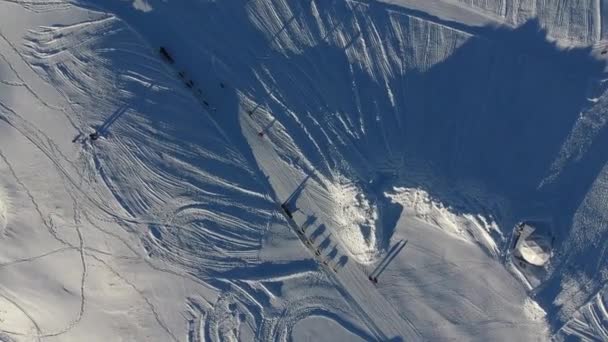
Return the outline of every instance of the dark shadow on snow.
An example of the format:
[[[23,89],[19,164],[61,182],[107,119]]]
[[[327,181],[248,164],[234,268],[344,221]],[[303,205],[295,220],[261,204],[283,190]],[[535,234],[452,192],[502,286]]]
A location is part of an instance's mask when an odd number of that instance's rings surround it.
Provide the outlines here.
[[[299,123],[285,114],[280,104],[270,102],[266,104],[321,173],[329,178],[336,171],[346,174],[370,193],[380,193],[395,185],[421,188],[456,213],[470,213],[470,203],[484,207],[486,203],[475,203],[479,190],[505,200],[511,208],[510,215],[489,203],[484,213],[490,213],[507,231],[518,220],[531,216],[550,216],[555,224],[555,235],[565,239],[569,236],[573,215],[606,161],[607,155],[601,151],[601,146],[608,146],[608,133],[604,129],[580,161],[567,164],[555,180],[540,187],[581,113],[588,107],[586,92],[590,80],[602,76],[604,64],[592,58],[587,48],[562,49],[547,40],[546,34],[537,21],[533,20],[514,30],[498,27],[467,29],[480,36],[469,39],[453,53],[427,70],[409,69],[387,81],[396,97],[393,107],[383,85],[370,77],[368,73],[349,62],[343,48],[324,43],[287,57],[276,53],[263,65],[271,71],[274,89],[282,89],[281,98],[298,116]],[[339,126],[336,114],[357,112],[369,133],[359,138],[344,132],[330,132],[312,121],[321,118],[335,127]],[[392,165],[401,158],[410,178],[385,182],[385,188],[371,189],[368,181],[375,177],[380,165]],[[551,281],[536,297],[553,313],[553,300],[560,289],[558,281]],[[388,246],[399,210],[386,210],[393,215],[385,221],[382,245]],[[380,5],[369,8],[366,15],[376,22],[389,22],[386,8]],[[414,64],[415,52],[405,50],[401,62]],[[589,267],[589,277],[595,277],[596,267]],[[476,185],[469,188],[453,186],[468,183]],[[308,132],[315,138],[316,147],[310,139]],[[293,77],[301,81],[295,87]],[[359,108],[353,99],[360,99]],[[382,120],[375,120],[379,112]],[[361,48],[351,44],[351,49]]]
[[[301,226],[301,229],[305,231],[307,228],[311,226],[316,222],[317,218],[316,216],[312,215],[308,215],[307,218]]]
[[[292,214],[300,209],[296,207],[296,205],[297,201],[300,196],[305,188],[307,182],[310,178],[312,176],[308,175],[298,186],[288,198],[283,203]]]
[[[97,126],[96,132],[101,136],[106,136],[108,133],[109,128],[123,115],[127,112],[128,108],[129,107],[125,105],[119,108],[113,113],[98,127]]]
[[[310,236],[310,240],[314,241],[319,237],[327,230],[325,225],[324,224],[320,224]]]
[[[378,265],[370,274],[370,276],[375,278],[379,277],[392,261],[401,251],[406,245],[408,241],[406,239],[405,241],[401,240],[401,241],[397,242],[386,255],[385,257]]]
[[[259,31],[242,1],[195,2],[193,13],[207,13],[202,20],[198,15],[182,16],[178,24],[162,19],[176,10],[160,1],[153,1],[154,11],[144,15],[135,11],[123,12],[130,20],[149,27],[150,39],[159,46],[169,46],[177,61],[197,82],[219,112],[212,118],[230,135],[232,148],[243,153],[254,174],[262,174],[241,131],[238,115],[242,113],[235,88],[265,105],[320,173],[329,178],[337,172],[344,174],[370,193],[379,194],[396,186],[419,187],[456,213],[470,213],[472,203],[483,206],[507,233],[522,217],[542,215],[552,217],[558,245],[571,234],[573,216],[607,159],[608,130],[603,129],[580,159],[568,162],[554,180],[540,187],[581,113],[588,107],[586,92],[590,79],[602,77],[603,63],[591,57],[589,48],[562,49],[547,40],[546,33],[535,19],[515,29],[499,27],[469,27],[396,6],[372,2],[369,6],[338,1],[314,1],[324,22],[330,24],[329,16],[342,19],[326,35],[316,29],[316,20],[303,3],[292,3],[296,16],[268,38]],[[383,80],[371,77],[369,72],[347,58],[347,51],[363,52],[358,38],[370,41],[374,38],[369,31],[350,31],[354,21],[375,23],[386,49],[395,36],[412,32],[397,33],[384,24],[397,20],[404,28],[421,27],[410,15],[476,35],[465,41],[451,54],[426,69],[419,68],[419,55],[434,53],[420,46],[391,46],[397,59],[390,59],[391,77],[385,81],[395,97],[392,104]],[[301,53],[278,53],[275,48],[283,35],[291,35],[293,25],[308,25],[320,42],[313,47],[294,41]],[[557,308],[553,303],[562,277],[572,274],[572,270],[559,266],[554,275],[536,295],[546,309],[555,328],[559,327]],[[400,211],[391,207],[384,222],[381,245],[388,248]],[[508,202],[511,210],[506,214],[491,203],[475,203],[479,190]],[[580,270],[593,279],[607,263],[603,257]],[[362,123],[367,131],[353,134],[341,129],[343,122]],[[245,185],[270,187],[263,177],[241,180]],[[336,46],[330,36],[346,30],[346,45]],[[267,89],[260,84],[259,77],[271,86],[270,92],[281,100],[280,104],[270,100]],[[369,181],[390,174],[408,175],[376,183]],[[580,266],[587,262],[582,254],[568,259]],[[255,269],[250,272],[241,270],[231,275],[240,277],[255,276]],[[286,113],[284,105],[299,116],[297,121]],[[193,28],[193,33],[184,34],[177,25]],[[225,79],[232,82],[226,89],[216,85]],[[442,26],[429,25],[438,38]],[[591,253],[597,255],[605,245],[600,244]],[[345,265],[349,258],[343,255],[337,263]],[[290,198],[300,193],[303,182]],[[476,185],[469,187],[456,187],[463,183]],[[239,25],[224,25],[228,20]]]

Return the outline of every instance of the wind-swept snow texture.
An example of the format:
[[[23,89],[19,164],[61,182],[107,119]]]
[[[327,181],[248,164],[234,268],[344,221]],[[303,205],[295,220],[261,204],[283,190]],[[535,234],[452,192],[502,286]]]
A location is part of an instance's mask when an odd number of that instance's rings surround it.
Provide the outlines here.
[[[608,259],[606,87],[604,1],[336,0],[142,0],[0,1],[0,340],[15,341],[252,341],[320,340],[469,341],[608,340]],[[527,220],[545,221],[553,250],[545,266],[526,265],[511,253],[516,237],[512,228]],[[172,55],[173,65],[157,53],[162,45]]]

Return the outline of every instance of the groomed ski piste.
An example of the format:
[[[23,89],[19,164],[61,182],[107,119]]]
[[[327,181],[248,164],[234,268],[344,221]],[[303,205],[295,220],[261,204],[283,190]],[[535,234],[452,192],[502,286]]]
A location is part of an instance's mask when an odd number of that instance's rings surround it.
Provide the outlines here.
[[[178,1],[0,0],[0,341],[483,341],[608,340],[608,277],[607,145],[605,5],[604,1],[346,0],[274,0]],[[522,244],[524,221],[544,244]]]

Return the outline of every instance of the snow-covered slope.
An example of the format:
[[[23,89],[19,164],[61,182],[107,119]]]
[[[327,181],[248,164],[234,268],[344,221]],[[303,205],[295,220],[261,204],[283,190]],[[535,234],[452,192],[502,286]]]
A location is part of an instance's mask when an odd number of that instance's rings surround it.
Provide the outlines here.
[[[598,1],[296,1],[286,0],[170,1],[152,0],[115,1],[0,1],[0,330],[5,340],[343,340],[489,340],[606,339],[608,327],[605,307],[606,243],[605,103],[602,2]],[[511,255],[517,223],[528,220],[544,221],[552,240],[552,256],[545,267],[526,266]],[[175,61],[169,64],[157,51],[164,45]]]
[[[484,0],[432,0],[421,2],[413,0],[380,0],[387,3],[403,5],[409,8],[421,10],[438,17],[458,22],[464,22],[469,25],[480,26],[494,23],[500,23],[511,26],[518,26],[532,19],[536,18],[540,21],[542,26],[548,29],[548,37],[561,40],[564,44],[582,46],[599,43],[601,39],[605,39],[605,22],[602,13],[605,3],[601,0],[566,1],[562,0],[494,0],[490,1]]]

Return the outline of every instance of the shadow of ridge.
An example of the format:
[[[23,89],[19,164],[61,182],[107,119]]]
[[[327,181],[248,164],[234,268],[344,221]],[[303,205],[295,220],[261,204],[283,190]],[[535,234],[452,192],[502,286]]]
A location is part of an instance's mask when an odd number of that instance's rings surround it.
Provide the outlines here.
[[[472,180],[481,184],[489,194],[496,194],[506,199],[511,208],[511,215],[488,208],[502,228],[507,231],[515,221],[532,216],[547,216],[552,219],[558,244],[587,235],[575,231],[574,216],[606,163],[608,157],[601,146],[608,146],[608,129],[604,127],[578,160],[568,160],[557,177],[543,187],[539,187],[550,172],[554,161],[565,147],[565,143],[583,112],[590,106],[585,92],[590,79],[601,78],[605,64],[590,57],[590,48],[561,49],[546,40],[546,33],[535,20],[513,31],[497,29],[492,36],[500,40],[500,51],[518,53],[511,61],[503,55],[493,55],[492,65],[485,66],[488,77],[487,90],[466,91],[471,83],[465,84],[467,78],[473,81],[466,58],[474,61],[469,54],[475,47],[474,43],[464,45],[452,56],[420,76],[421,83],[431,81],[438,96],[456,105],[449,108],[443,104],[427,102],[422,105],[427,113],[466,113],[452,118],[439,114],[431,116],[437,121],[428,123],[422,131],[434,130],[439,133],[419,138],[428,144],[417,157],[430,159],[434,175],[438,175],[442,182],[425,182],[423,188],[434,198],[458,214],[469,213],[476,208],[467,207],[467,200],[476,198],[475,190],[457,189],[463,193],[455,194],[449,188],[455,183]],[[608,259],[604,255],[605,244],[598,245],[587,237],[587,242],[578,244],[586,247],[557,267],[541,287],[535,291],[535,297],[547,312],[551,328],[557,331],[573,312],[570,306],[556,305],[556,299],[563,294],[563,280],[575,278],[597,279],[601,269],[606,269]],[[599,282],[589,282],[589,288],[577,294],[576,303],[582,305],[599,290]],[[484,94],[485,99],[477,106],[473,103],[462,105],[466,95]],[[478,68],[484,68],[483,63],[476,62]],[[455,93],[452,86],[462,86]]]
[[[512,28],[507,26],[490,24],[486,26],[472,26],[459,22],[441,18],[419,10],[409,8],[399,5],[376,0],[367,0],[369,12],[377,16],[385,15],[388,9],[392,12],[414,17],[420,19],[439,25],[444,26],[476,36],[488,39],[521,53],[533,54],[542,57],[552,57],[551,63],[575,66],[572,62],[571,56],[566,56],[562,59],[554,54],[556,49],[568,51],[577,55],[576,58],[589,59],[588,48],[565,48],[561,49],[547,39],[547,30],[543,28],[537,17],[530,19],[518,27]],[[549,44],[536,44],[540,41],[543,41]]]
[[[559,176],[546,187],[539,188],[582,112],[589,107],[586,92],[589,80],[603,76],[604,63],[592,57],[590,48],[562,48],[547,40],[547,34],[535,19],[515,29],[500,27],[481,27],[470,31],[480,36],[468,38],[451,53],[444,51],[428,58],[438,62],[423,70],[416,63],[419,53],[433,55],[433,51],[400,50],[404,70],[386,81],[394,97],[388,98],[386,87],[359,65],[351,63],[343,48],[325,42],[285,58],[276,52],[265,66],[273,76],[274,89],[282,89],[281,98],[293,112],[304,114],[296,121],[285,114],[281,104],[270,102],[268,106],[309,160],[330,180],[332,169],[364,185],[377,172],[377,165],[392,164],[391,158],[402,156],[407,169],[408,180],[395,180],[385,187],[404,186],[423,189],[434,199],[457,214],[480,213],[470,203],[481,206],[484,214],[491,214],[506,234],[518,218],[538,215],[556,218],[556,236],[568,236],[572,217],[606,161],[607,156],[597,149],[588,149],[588,156],[565,166],[569,171]],[[340,116],[366,127],[365,135],[356,136],[347,131],[321,130],[314,115],[321,115],[326,126],[343,127]],[[392,19],[384,7],[377,5],[369,10],[369,17],[356,19],[373,21],[377,26]],[[505,199],[512,210],[508,213],[501,209],[500,204],[486,203],[478,199],[480,191],[490,197]],[[390,242],[393,227],[384,227],[383,239]],[[409,17],[399,18],[405,26],[414,25]],[[389,68],[399,71],[398,63],[389,61]],[[473,184],[471,188],[453,187],[457,184]],[[608,142],[603,133],[595,139]],[[360,39],[368,39],[369,33],[363,32]],[[358,44],[351,44],[350,49],[359,50]],[[301,82],[293,86],[293,75]],[[380,193],[384,189],[366,189]]]
[[[546,33],[535,19],[514,30],[500,27],[481,28],[477,30],[496,41],[475,37],[469,39],[444,60],[423,72],[413,67],[403,75],[390,80],[389,85],[402,96],[395,99],[396,105],[392,106],[384,88],[362,70],[355,68],[351,78],[347,69],[350,63],[342,50],[325,43],[306,50],[304,54],[290,56],[284,66],[278,57],[270,67],[278,70],[274,75],[280,89],[293,89],[292,81],[279,70],[296,64],[298,69],[292,73],[310,78],[310,84],[304,80],[298,87],[308,89],[306,100],[297,92],[284,91],[282,95],[296,113],[312,113],[315,106],[322,103],[335,111],[356,112],[363,111],[363,122],[373,129],[361,140],[347,135],[347,144],[337,145],[331,142],[346,137],[334,135],[330,141],[306,117],[301,118],[321,148],[319,152],[301,143],[310,160],[329,160],[329,169],[338,170],[364,183],[374,171],[375,165],[386,163],[389,156],[377,152],[389,146],[392,153],[403,155],[408,166],[434,175],[425,179],[440,178],[447,184],[462,181],[480,182],[491,191],[509,199],[517,207],[522,199],[547,200],[536,190],[573,126],[580,112],[586,105],[585,91],[589,78],[602,74],[603,64],[589,56],[589,48],[561,49],[546,39]],[[458,210],[461,205],[442,195],[446,189],[428,182],[419,184],[435,198]],[[281,118],[298,143],[300,131],[293,120]],[[361,109],[350,103],[338,103],[335,99],[361,98]],[[382,127],[378,128],[375,118],[365,112],[382,112]],[[379,21],[388,20],[386,12],[375,10],[373,20]],[[337,85],[350,83],[358,84],[361,92]],[[326,152],[336,149],[348,164]],[[392,116],[408,122],[407,128],[400,126]],[[269,104],[274,113],[280,113],[279,105]],[[597,173],[599,164],[589,166]],[[405,52],[413,54],[404,58],[414,60],[414,52]],[[593,178],[584,181],[588,186]],[[324,158],[316,158],[318,152]]]
[[[549,321],[555,331],[562,327],[563,323],[570,319],[575,310],[588,303],[606,286],[601,277],[608,266],[608,256],[605,252],[608,245],[608,232],[604,229],[598,233],[595,226],[597,223],[584,217],[589,215],[596,216],[584,204],[566,200],[568,196],[584,201],[592,185],[583,183],[581,187],[571,189],[567,195],[560,196],[559,184],[552,184],[545,188],[546,192],[560,199],[566,209],[556,221],[563,226],[569,228],[558,232],[564,235],[556,237],[558,245],[553,248],[563,253],[559,259],[554,261],[553,272],[538,288],[534,289],[534,297],[543,308],[551,307],[556,311],[549,317]],[[577,183],[579,179],[589,180],[598,178],[597,171],[595,165],[606,165],[605,156],[605,151],[608,144],[608,127],[604,126],[597,135],[582,158],[566,166],[562,172],[561,177],[563,183]],[[580,278],[583,288],[569,296],[567,305],[556,305],[555,301],[563,291],[563,284]],[[574,213],[580,212],[579,219],[575,220]],[[599,206],[596,210],[605,210]],[[601,180],[606,176],[600,176]]]
[[[233,1],[206,5],[196,4],[208,14],[208,21],[197,18],[182,18],[193,25],[193,32],[204,33],[192,51],[174,49],[177,59],[188,71],[212,64],[202,59],[213,55],[201,47],[212,46],[214,56],[230,67],[236,87],[263,102],[268,99],[265,88],[252,70],[267,70],[272,76],[272,89],[280,89],[282,104],[270,103],[270,109],[306,156],[328,179],[336,171],[364,184],[377,172],[378,165],[389,164],[402,156],[411,178],[406,182],[395,181],[387,186],[407,185],[421,188],[457,213],[469,213],[468,200],[477,198],[477,189],[461,189],[454,195],[453,185],[462,182],[474,182],[490,193],[506,199],[513,207],[514,217],[539,209],[553,216],[560,212],[560,236],[567,236],[574,208],[578,207],[586,191],[571,192],[578,187],[588,190],[607,158],[594,149],[595,158],[583,158],[571,173],[585,176],[573,183],[574,176],[560,176],[551,185],[556,192],[537,188],[586,104],[585,91],[589,78],[602,74],[603,64],[589,56],[590,49],[560,49],[546,40],[546,34],[535,19],[514,30],[493,27],[469,28],[431,18],[422,18],[478,35],[458,41],[447,41],[449,35],[461,34],[413,20],[409,16],[422,14],[383,4],[357,7],[357,14],[344,2],[316,1],[322,21],[337,13],[347,24],[334,29],[346,35],[347,46],[338,46],[330,39],[311,47],[301,43],[301,54],[271,51],[268,43],[251,20],[249,11]],[[347,36],[360,35],[362,40],[373,41],[371,32],[345,32],[356,23],[365,29],[368,23],[373,23],[381,37],[404,35],[395,40],[412,43],[403,48],[387,39],[380,42],[397,53],[385,66],[393,72],[386,80],[371,76],[368,70],[348,57],[347,53],[363,55],[362,46]],[[262,174],[239,128],[239,95],[228,89],[222,115],[214,119],[233,137],[234,149],[243,152],[254,173]],[[187,35],[172,26],[157,25],[167,13],[158,9],[143,17],[150,22],[153,41],[163,46],[175,39],[174,45],[190,46]],[[355,133],[320,128],[343,127],[343,121],[359,123],[367,130]],[[416,45],[416,34],[427,30],[428,37],[433,37],[436,49]],[[271,57],[263,62],[251,58],[252,66],[239,59],[248,54],[265,55],[268,50]],[[204,68],[192,74],[200,85],[213,81]],[[316,18],[308,12],[301,12],[299,24],[315,27]],[[255,188],[263,181],[259,176],[237,181]],[[287,115],[283,103],[300,116],[298,123]],[[243,42],[237,55],[226,41]],[[228,18],[239,21],[242,25],[215,25]],[[222,42],[211,45],[213,34],[223,38]],[[493,207],[487,209],[496,217],[502,217]],[[204,88],[214,99],[221,95]],[[406,29],[396,32],[390,28],[399,25]],[[391,88],[394,99],[389,98],[385,87]],[[420,55],[429,60],[427,64],[420,63]],[[390,242],[390,233],[382,237]],[[503,217],[499,223],[513,219]]]

